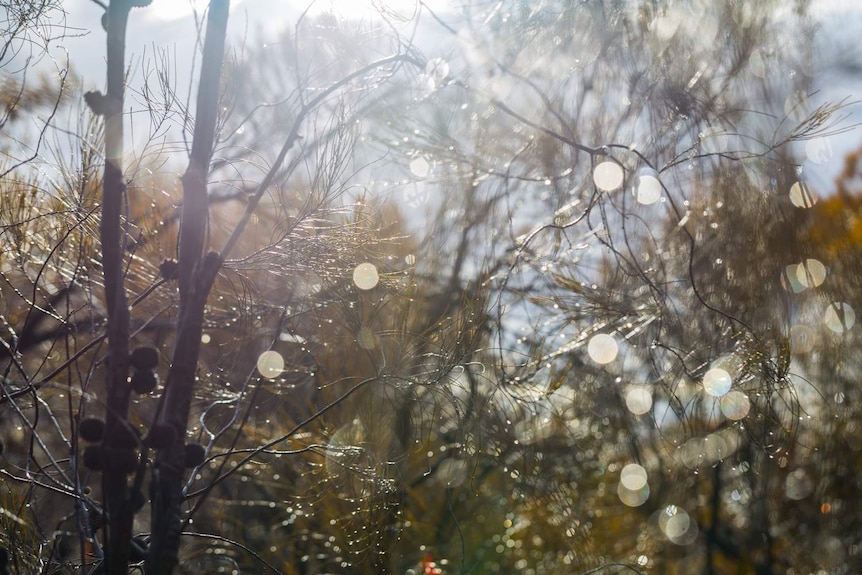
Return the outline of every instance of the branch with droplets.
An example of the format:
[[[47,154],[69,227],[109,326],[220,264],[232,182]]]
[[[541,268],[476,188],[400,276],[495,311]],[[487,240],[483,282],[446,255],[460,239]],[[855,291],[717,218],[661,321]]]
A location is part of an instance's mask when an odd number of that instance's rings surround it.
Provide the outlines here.
[[[371,63],[362,67],[326,88],[322,90],[313,98],[303,105],[297,114],[293,124],[274,162],[262,180],[248,200],[245,211],[219,254],[221,261],[225,260],[239,239],[263,196],[275,180],[279,173],[287,155],[300,138],[299,131],[305,120],[316,108],[334,93],[354,80],[376,69],[398,63],[409,63],[421,68],[424,64],[415,57],[404,54],[398,54]]]

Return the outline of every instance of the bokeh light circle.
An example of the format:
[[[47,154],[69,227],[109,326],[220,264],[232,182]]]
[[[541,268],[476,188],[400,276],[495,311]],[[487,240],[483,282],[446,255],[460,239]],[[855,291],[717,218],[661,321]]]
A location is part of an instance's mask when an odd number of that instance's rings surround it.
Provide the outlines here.
[[[833,149],[830,140],[824,137],[816,137],[807,141],[805,145],[805,153],[808,160],[815,164],[822,164],[828,162],[833,157]]]
[[[720,403],[721,411],[727,419],[737,421],[743,419],[748,415],[751,406],[750,401],[747,395],[740,391],[734,390],[729,392],[720,399]]]
[[[618,351],[618,345],[616,341],[612,336],[605,334],[597,334],[590,339],[588,346],[588,353],[591,359],[597,363],[602,364],[607,364],[611,362],[617,357]]]
[[[815,343],[816,335],[813,329],[806,325],[800,324],[794,324],[790,330],[790,336],[791,352],[794,354],[806,354],[813,350]]]
[[[732,384],[732,379],[729,373],[725,370],[721,368],[712,368],[705,373],[703,380],[703,386],[705,391],[710,395],[717,397],[721,397],[730,391]]]
[[[851,329],[855,323],[855,312],[849,304],[838,302],[827,305],[823,318],[824,324],[832,331],[836,333],[842,333]]]
[[[814,483],[808,475],[803,469],[798,468],[788,474],[785,481],[785,493],[788,498],[794,500],[800,500],[809,496],[814,491]]]
[[[799,283],[808,288],[819,287],[825,280],[827,273],[825,265],[817,259],[809,258],[799,265],[795,267],[796,276]]]
[[[619,188],[623,184],[624,176],[623,168],[617,163],[612,161],[603,161],[595,166],[593,173],[593,180],[598,189],[606,192],[610,192]]]
[[[790,199],[793,205],[800,208],[810,208],[817,202],[817,198],[810,189],[808,185],[798,181],[791,186],[789,194]]]
[[[693,543],[697,536],[698,530],[696,521],[693,521],[687,512],[683,509],[675,505],[668,505],[660,512],[658,522],[660,529],[671,542],[678,545],[687,545]]]
[[[637,490],[629,490],[621,481],[617,488],[617,493],[619,498],[622,503],[629,507],[637,507],[642,505],[649,499],[650,493],[650,489],[648,484]]]
[[[649,205],[655,203],[661,197],[662,187],[656,171],[650,168],[641,168],[638,172],[636,195],[637,202],[644,205]]]
[[[369,290],[374,288],[379,282],[379,277],[377,269],[372,263],[362,263],[355,267],[353,274],[353,281],[358,288],[362,290]]]
[[[649,412],[652,406],[652,396],[649,390],[642,386],[631,387],[627,393],[625,399],[628,410],[635,415],[642,415]]]
[[[274,379],[281,375],[284,370],[285,363],[283,357],[279,352],[273,350],[269,350],[260,354],[257,361],[257,371],[265,378],[270,379]]]

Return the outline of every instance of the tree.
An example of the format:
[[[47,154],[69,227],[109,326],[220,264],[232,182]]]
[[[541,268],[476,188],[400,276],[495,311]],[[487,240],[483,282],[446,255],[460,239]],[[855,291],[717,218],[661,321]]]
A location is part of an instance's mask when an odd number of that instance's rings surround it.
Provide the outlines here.
[[[297,152],[293,166],[284,166],[285,159],[300,139],[302,127],[328,99],[347,88],[361,88],[367,73],[389,74],[407,57],[396,55],[350,69],[309,96],[302,86],[292,124],[277,156],[264,170],[262,178],[241,197],[245,209],[224,238],[215,234],[209,223],[210,204],[220,199],[207,193],[213,151],[217,144],[223,91],[221,83],[229,2],[220,0],[209,5],[189,162],[182,178],[182,211],[177,223],[177,260],[165,259],[157,268],[161,278],[154,277],[154,262],[139,262],[135,254],[151,240],[148,218],[129,220],[148,200],[137,195],[145,189],[140,177],[129,179],[124,167],[125,82],[126,78],[125,28],[133,8],[145,8],[150,2],[123,0],[108,3],[102,23],[107,34],[107,90],[83,95],[90,110],[104,122],[104,167],[100,201],[90,191],[92,155],[87,154],[77,206],[85,211],[56,242],[49,253],[58,256],[58,278],[54,278],[48,261],[38,261],[35,281],[24,271],[21,281],[30,283],[38,297],[48,276],[67,285],[57,294],[48,295],[44,305],[19,293],[33,322],[23,322],[31,337],[8,346],[9,369],[15,368],[23,381],[4,391],[4,402],[15,408],[60,476],[55,491],[73,496],[78,502],[75,517],[82,543],[82,564],[102,557],[86,518],[105,523],[103,570],[108,573],[126,572],[130,559],[144,555],[147,572],[171,573],[177,564],[184,513],[186,468],[200,467],[206,454],[202,446],[187,441],[189,418],[199,385],[198,369],[208,297],[227,256],[233,253],[256,211],[278,179],[289,176],[306,154]],[[67,373],[70,394],[75,379],[86,393],[99,364],[104,362],[105,420],[82,416],[83,402],[74,411],[70,402],[71,439],[57,426],[60,438],[69,447],[73,464],[69,471],[53,456],[53,449],[23,411],[30,408],[25,398],[32,395],[37,419],[43,386],[56,376]],[[166,350],[150,346],[133,347],[132,342],[141,331],[153,327],[157,318],[148,318],[133,332],[132,306],[142,304],[154,293],[175,281],[178,288],[165,386],[152,408],[141,414],[130,411],[133,392],[148,396],[157,384],[156,373]],[[323,188],[317,198],[312,193],[290,223],[279,222],[284,235],[256,248],[274,250],[282,243],[323,230],[324,220],[308,221],[324,213],[327,197],[338,184],[339,165],[322,163],[315,180]],[[58,336],[67,338],[66,359],[41,382],[19,359],[25,348],[58,341]],[[81,264],[91,257],[98,258],[104,288],[103,296],[88,290],[89,311],[71,303]],[[88,496],[77,462],[102,473],[102,505]],[[149,498],[152,512],[149,541],[132,540],[135,516]],[[100,255],[72,239],[75,228],[91,227],[94,220],[98,220]],[[31,250],[31,244],[20,245],[31,231],[26,215],[19,209],[9,227],[18,236],[20,252]],[[88,374],[76,370],[83,353],[106,342],[105,360],[91,359]],[[105,332],[74,353],[78,329],[93,328],[103,323]],[[32,324],[56,318],[64,327],[50,335]],[[328,137],[338,132],[347,143],[343,120],[334,117]],[[319,157],[322,162],[340,162],[338,146]],[[146,422],[146,436],[141,440],[137,419]],[[149,473],[150,497],[144,497],[142,486]],[[81,450],[76,435],[94,444]],[[55,314],[54,310],[65,299],[67,312]],[[93,302],[103,302],[105,315],[93,307]],[[199,492],[198,506],[213,486]],[[323,242],[309,241],[310,249],[321,249]],[[56,423],[54,407],[43,406]],[[161,227],[173,227],[173,220],[157,222]],[[236,422],[242,429],[248,414]],[[66,258],[68,248],[80,252]],[[328,182],[324,170],[333,170]],[[18,204],[32,211],[34,205]]]

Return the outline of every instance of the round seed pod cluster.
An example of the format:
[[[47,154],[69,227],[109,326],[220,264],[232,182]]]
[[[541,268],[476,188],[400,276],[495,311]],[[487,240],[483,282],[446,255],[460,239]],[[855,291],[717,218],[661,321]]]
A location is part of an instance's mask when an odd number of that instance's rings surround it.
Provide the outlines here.
[[[162,422],[158,422],[151,427],[145,441],[145,446],[155,449],[161,449],[169,447],[175,441],[177,433],[175,429],[172,425]]]
[[[155,390],[158,384],[158,376],[155,370],[158,365],[159,359],[158,351],[155,347],[147,346],[143,346],[134,349],[131,353],[130,357],[130,361],[132,368],[132,373],[130,379],[130,383],[134,391],[139,394],[148,394]]]
[[[105,422],[101,419],[94,417],[89,417],[84,419],[79,423],[78,432],[81,439],[87,442],[94,443],[101,442],[104,436],[105,426]]]
[[[185,452],[185,466],[189,468],[193,468],[202,464],[205,460],[206,450],[202,445],[195,443],[191,443],[184,446]]]
[[[141,444],[140,431],[136,428],[129,426],[123,426],[116,433],[112,433],[110,437],[106,437],[106,425],[103,420],[93,417],[88,417],[81,421],[78,428],[78,433],[82,440],[92,444],[85,448],[82,454],[82,463],[89,469],[93,471],[101,471],[105,470],[118,471],[124,474],[131,474],[136,470],[138,458],[136,448]]]

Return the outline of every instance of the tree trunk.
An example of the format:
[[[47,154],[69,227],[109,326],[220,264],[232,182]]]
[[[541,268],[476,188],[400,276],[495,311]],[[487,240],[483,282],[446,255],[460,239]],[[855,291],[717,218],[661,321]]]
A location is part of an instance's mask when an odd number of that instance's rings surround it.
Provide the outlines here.
[[[208,218],[207,179],[215,134],[229,4],[229,0],[211,0],[209,9],[200,82],[197,95],[196,122],[189,165],[183,177],[183,207],[180,231],[179,258],[179,279],[180,301],[176,339],[171,365],[159,407],[160,421],[175,427],[176,439],[173,445],[158,451],[152,477],[152,537],[146,564],[146,572],[153,575],[169,575],[177,566],[181,531],[182,486],[185,464],[184,442],[194,388],[206,300],[221,263],[221,257],[213,251],[203,256]]]
[[[113,448],[112,442],[123,435],[128,425],[129,387],[127,381],[128,365],[129,313],[123,273],[124,243],[121,216],[126,198],[126,188],[123,172],[123,117],[125,69],[124,61],[126,26],[130,8],[128,0],[112,0],[107,10],[107,95],[89,93],[88,104],[105,118],[105,159],[101,229],[102,260],[108,317],[107,331],[109,360],[106,385],[107,395],[105,448]],[[127,478],[123,470],[107,466],[103,473],[103,491],[106,519],[105,561],[107,574],[127,573],[134,510],[128,500]]]

